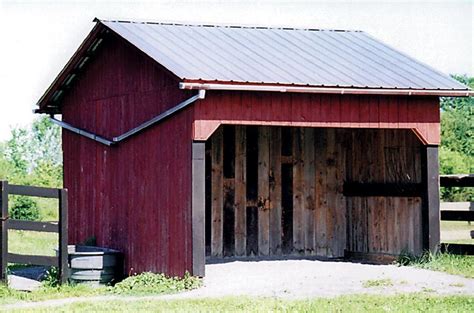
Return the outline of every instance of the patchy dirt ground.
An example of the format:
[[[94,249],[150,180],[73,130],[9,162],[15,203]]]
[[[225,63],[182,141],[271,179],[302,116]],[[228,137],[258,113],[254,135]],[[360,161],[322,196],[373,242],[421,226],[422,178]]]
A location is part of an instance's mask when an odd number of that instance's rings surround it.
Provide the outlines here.
[[[240,261],[206,265],[206,277],[202,288],[187,292],[171,295],[138,297],[110,296],[102,296],[87,298],[75,298],[50,300],[39,303],[21,303],[4,306],[4,308],[25,308],[58,306],[74,302],[94,301],[104,301],[118,299],[129,301],[138,301],[146,299],[174,299],[234,296],[276,297],[294,299],[321,297],[330,297],[348,294],[356,294],[367,293],[388,295],[399,293],[422,292],[441,295],[452,294],[463,294],[474,295],[474,279],[470,279],[459,276],[409,267],[399,267],[392,265],[373,265],[344,262],[336,262],[309,260],[273,260],[248,262]]]

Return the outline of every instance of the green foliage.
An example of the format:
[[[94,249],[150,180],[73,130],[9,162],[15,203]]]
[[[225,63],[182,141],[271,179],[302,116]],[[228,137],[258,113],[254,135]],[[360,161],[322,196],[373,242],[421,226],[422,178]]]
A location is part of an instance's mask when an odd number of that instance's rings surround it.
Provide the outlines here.
[[[42,282],[43,286],[46,287],[55,288],[59,286],[59,269],[56,267],[50,267],[48,271],[47,270],[46,275],[44,278]]]
[[[30,197],[22,196],[15,196],[12,204],[9,209],[9,214],[10,218],[14,219],[25,220],[39,220],[39,211],[37,203]]]
[[[441,252],[434,254],[430,252],[426,252],[418,257],[408,254],[403,254],[395,262],[400,266],[411,266],[438,271],[446,272],[451,274],[460,275],[470,278],[474,278],[474,256],[462,255],[458,255],[447,253],[441,253]]]
[[[474,173],[474,97],[462,97],[460,98],[442,98],[440,103],[441,107],[441,137],[440,160],[440,174],[465,174]],[[461,188],[454,187],[450,188],[441,188],[441,198],[445,201],[474,201],[474,192],[473,188]],[[474,90],[474,77],[460,76],[452,76],[457,80]]]
[[[191,276],[187,271],[183,278],[175,277],[168,277],[163,274],[157,274],[146,272],[141,274],[130,276],[110,289],[113,293],[122,294],[157,294],[177,292],[197,288],[201,286],[201,281],[199,278]]]
[[[60,129],[57,125],[52,124],[47,117],[40,117],[33,122],[31,127],[17,128],[12,129],[11,134],[11,139],[7,141],[5,147],[0,147],[3,152],[0,161],[0,173],[3,179],[7,179],[12,183],[30,185],[34,184],[42,186],[60,187],[62,184],[62,161]]]

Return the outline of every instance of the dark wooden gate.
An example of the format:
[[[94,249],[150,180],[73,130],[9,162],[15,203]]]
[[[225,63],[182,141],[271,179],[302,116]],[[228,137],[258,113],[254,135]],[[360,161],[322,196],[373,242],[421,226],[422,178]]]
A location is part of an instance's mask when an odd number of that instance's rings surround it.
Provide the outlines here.
[[[66,189],[49,188],[29,186],[11,185],[6,181],[1,181],[0,205],[1,209],[0,216],[0,281],[6,281],[7,277],[7,267],[8,263],[15,263],[32,265],[57,266],[59,270],[60,282],[64,284],[67,280],[68,262],[67,239],[68,223],[67,219],[68,205]],[[8,195],[18,195],[49,198],[55,198],[59,200],[59,219],[58,223],[20,220],[10,219],[8,212]],[[28,255],[8,253],[8,230],[19,230],[45,232],[54,232],[59,233],[59,239],[58,256]]]

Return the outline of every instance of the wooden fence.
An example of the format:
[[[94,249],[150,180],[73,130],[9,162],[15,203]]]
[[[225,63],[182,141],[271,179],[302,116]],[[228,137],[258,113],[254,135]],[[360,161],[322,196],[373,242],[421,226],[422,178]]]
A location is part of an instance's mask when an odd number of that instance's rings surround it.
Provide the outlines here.
[[[441,220],[446,221],[465,221],[470,222],[474,221],[474,202],[441,202]],[[474,173],[469,175],[444,175],[440,176],[440,183],[441,187],[474,187]],[[453,244],[441,243],[441,250],[457,254],[465,254],[474,255],[474,244]],[[474,231],[470,230],[470,237],[474,239]]]
[[[12,185],[5,181],[0,181],[1,188],[0,199],[0,205],[1,209],[0,216],[0,281],[5,281],[7,278],[7,263],[15,263],[33,265],[54,266],[58,267],[59,271],[60,283],[67,282],[68,264],[67,237],[68,226],[67,218],[67,189],[62,189],[28,186]],[[59,223],[48,222],[30,221],[10,219],[8,212],[8,195],[18,195],[49,198],[55,198],[59,200]],[[47,232],[54,232],[59,234],[58,256],[30,255],[8,253],[8,230],[17,230]]]

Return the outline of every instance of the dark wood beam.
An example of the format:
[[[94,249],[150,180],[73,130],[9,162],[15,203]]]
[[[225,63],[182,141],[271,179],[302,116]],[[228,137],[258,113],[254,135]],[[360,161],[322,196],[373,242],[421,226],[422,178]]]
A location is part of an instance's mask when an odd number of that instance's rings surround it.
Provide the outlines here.
[[[370,183],[348,182],[344,182],[343,187],[343,192],[344,196],[349,197],[421,197],[423,193],[423,185],[415,183]]]
[[[192,275],[197,276],[204,277],[205,273],[205,142],[193,142],[192,145]]]
[[[460,175],[444,175],[440,176],[440,185],[443,187],[474,187],[474,174],[462,174]]]
[[[440,243],[440,196],[439,189],[440,185],[439,176],[438,146],[432,146],[428,145],[422,147],[422,179],[423,189],[422,220],[423,249],[433,252],[438,251]]]

